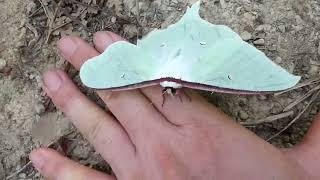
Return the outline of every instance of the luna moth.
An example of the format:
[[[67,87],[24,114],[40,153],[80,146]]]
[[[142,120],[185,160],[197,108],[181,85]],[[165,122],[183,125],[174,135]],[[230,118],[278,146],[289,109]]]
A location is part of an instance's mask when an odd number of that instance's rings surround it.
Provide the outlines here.
[[[185,14],[180,21],[163,30],[155,30],[150,33],[135,45],[124,41],[117,42],[108,47],[102,54],[85,62],[80,71],[80,76],[83,83],[87,86],[96,89],[104,89],[114,91],[128,90],[156,85],[160,85],[166,89],[174,90],[183,87],[216,92],[243,94],[255,94],[263,92],[273,92],[287,89],[295,85],[299,82],[300,78],[289,73],[284,69],[272,62],[264,53],[248,43],[242,40],[240,36],[228,27],[223,25],[215,25],[208,22],[201,18],[199,14],[200,4],[200,0],[192,6],[188,8]]]

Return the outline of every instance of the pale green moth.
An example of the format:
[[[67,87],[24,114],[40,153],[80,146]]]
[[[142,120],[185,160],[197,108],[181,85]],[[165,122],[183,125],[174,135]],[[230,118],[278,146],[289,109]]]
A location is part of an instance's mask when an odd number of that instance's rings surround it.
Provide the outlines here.
[[[116,91],[132,89],[150,86],[159,84],[165,88],[174,89],[184,87],[209,91],[242,94],[251,94],[284,90],[294,86],[299,82],[300,77],[292,75],[282,68],[271,61],[264,53],[242,40],[239,35],[226,26],[222,25],[214,25],[202,19],[199,14],[200,4],[200,0],[187,10],[187,11],[180,21],[163,30],[156,30],[150,33],[135,45],[124,41],[115,43],[106,49],[104,53],[87,61],[81,68],[80,76],[83,83],[87,86],[96,89],[104,89]]]

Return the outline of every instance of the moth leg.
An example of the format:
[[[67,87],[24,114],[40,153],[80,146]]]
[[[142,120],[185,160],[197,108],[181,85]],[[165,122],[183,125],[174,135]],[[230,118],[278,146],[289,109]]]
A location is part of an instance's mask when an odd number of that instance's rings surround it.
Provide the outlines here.
[[[175,89],[175,95],[179,97],[180,101],[183,102],[182,96],[185,96],[188,101],[191,102],[191,98],[183,88],[179,89]]]
[[[183,91],[182,94],[180,89],[175,89],[174,92],[174,96],[178,97],[181,103],[183,103],[182,95]]]
[[[185,95],[189,102],[193,101],[192,100],[191,96],[183,89],[180,90],[183,91],[184,96]]]
[[[177,89],[170,87],[165,87],[162,91],[163,103],[162,101],[162,106],[163,108],[167,97],[166,95],[169,95],[173,97],[174,98],[178,97],[181,103],[183,103],[183,96],[184,96],[189,100],[187,101],[191,102],[191,98],[186,92],[184,89]]]
[[[166,100],[166,96],[168,89],[168,87],[165,87],[162,91],[162,96],[163,100],[162,103],[162,108],[163,108]]]

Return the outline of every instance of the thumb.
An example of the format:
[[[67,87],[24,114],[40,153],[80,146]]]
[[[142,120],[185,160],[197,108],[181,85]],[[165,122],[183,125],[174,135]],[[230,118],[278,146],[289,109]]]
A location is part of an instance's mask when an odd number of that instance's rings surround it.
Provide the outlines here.
[[[320,163],[320,114],[318,114],[315,118],[313,123],[308,132],[301,143],[293,148],[287,150],[286,152],[291,158],[295,160],[308,172],[314,177],[316,177],[316,179],[320,179],[320,173],[319,169]]]
[[[83,180],[115,180],[115,178],[94,170],[74,162],[55,151],[50,149],[43,148],[43,149],[34,150],[30,155],[30,158],[34,166],[46,179],[59,180],[68,180],[72,179]]]

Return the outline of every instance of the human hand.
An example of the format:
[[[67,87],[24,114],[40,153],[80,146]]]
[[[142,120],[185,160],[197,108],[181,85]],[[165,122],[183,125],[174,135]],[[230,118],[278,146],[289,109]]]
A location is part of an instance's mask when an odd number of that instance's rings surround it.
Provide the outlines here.
[[[227,116],[194,92],[186,91],[192,100],[180,102],[179,98],[171,97],[167,98],[164,106],[162,108],[162,88],[157,86],[135,90],[118,92],[96,91],[106,104],[110,112],[101,109],[82,94],[62,70],[51,70],[44,75],[44,89],[56,106],[66,114],[72,122],[85,136],[113,169],[115,176],[104,174],[83,166],[64,157],[53,150],[47,149],[39,149],[32,152],[30,158],[35,167],[46,178],[56,180],[82,179],[99,180],[186,180],[190,179],[205,180],[217,179],[222,180],[236,179],[241,180],[286,180],[319,179],[320,175],[318,169],[319,165],[320,135],[319,131],[320,125],[320,116],[306,137],[303,143],[292,149],[280,150],[267,143],[249,131],[234,122]],[[111,44],[116,41],[122,40],[122,38],[110,32],[99,32],[95,34],[94,41],[95,48],[78,37],[64,37],[58,44],[62,56],[78,70],[87,59],[98,55],[102,52]]]

